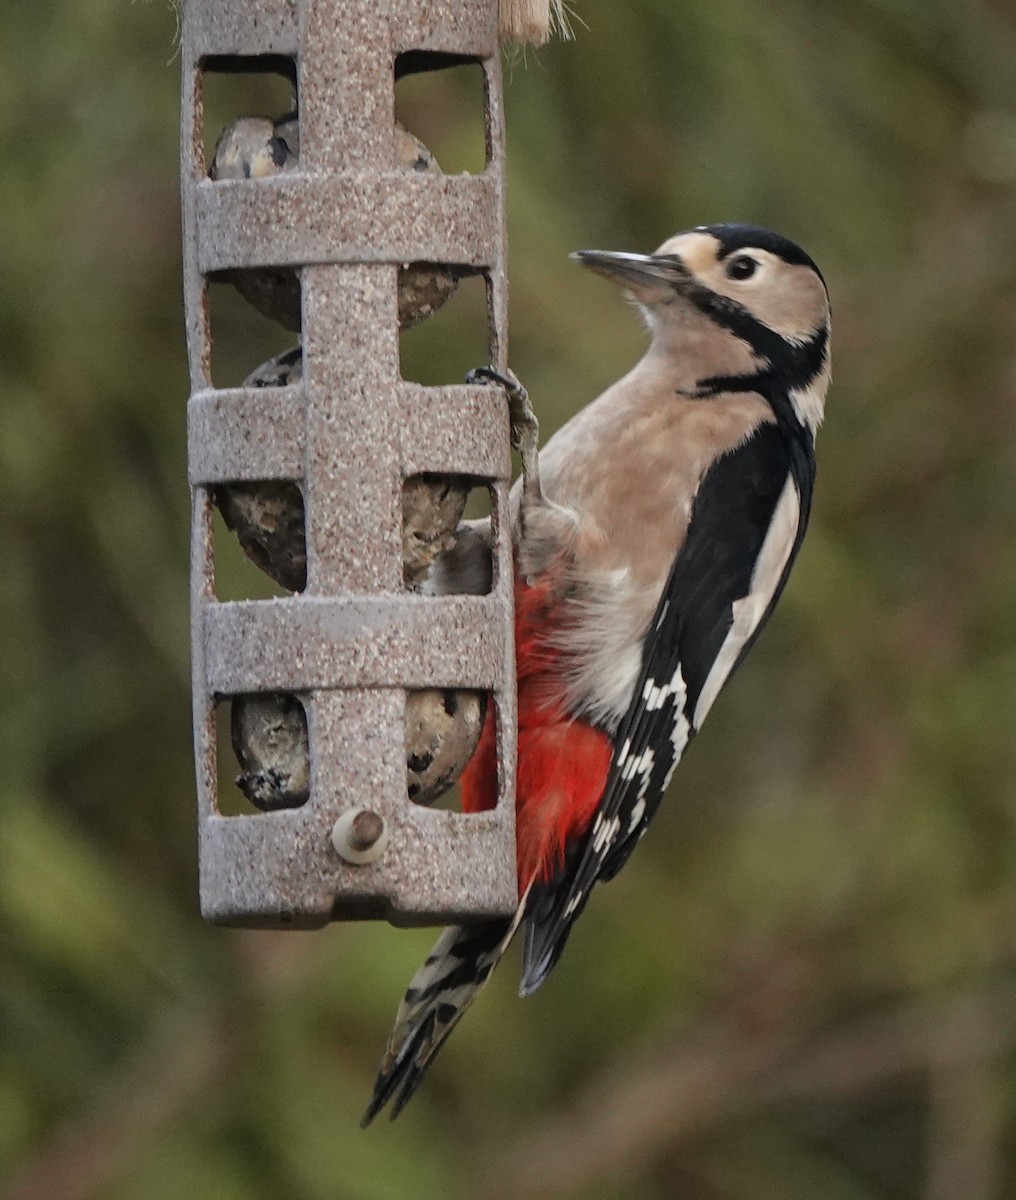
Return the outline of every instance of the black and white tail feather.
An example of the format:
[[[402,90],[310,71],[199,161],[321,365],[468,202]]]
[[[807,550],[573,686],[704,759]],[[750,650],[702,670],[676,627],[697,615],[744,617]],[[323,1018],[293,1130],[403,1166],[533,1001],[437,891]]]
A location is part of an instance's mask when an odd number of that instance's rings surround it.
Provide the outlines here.
[[[370,1102],[360,1124],[365,1128],[391,1100],[390,1119],[397,1117],[419,1085],[431,1061],[482,988],[513,939],[525,912],[526,901],[525,896],[511,921],[495,921],[471,926],[446,928],[423,965],[413,978],[400,1006],[386,1048]]]

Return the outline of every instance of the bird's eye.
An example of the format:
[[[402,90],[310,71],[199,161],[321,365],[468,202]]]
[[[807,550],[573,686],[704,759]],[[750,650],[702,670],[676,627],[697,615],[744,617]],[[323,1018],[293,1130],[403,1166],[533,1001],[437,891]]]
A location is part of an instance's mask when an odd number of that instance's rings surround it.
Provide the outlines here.
[[[754,275],[759,265],[757,260],[747,255],[740,255],[730,259],[726,265],[725,272],[728,278],[738,281],[746,280]]]

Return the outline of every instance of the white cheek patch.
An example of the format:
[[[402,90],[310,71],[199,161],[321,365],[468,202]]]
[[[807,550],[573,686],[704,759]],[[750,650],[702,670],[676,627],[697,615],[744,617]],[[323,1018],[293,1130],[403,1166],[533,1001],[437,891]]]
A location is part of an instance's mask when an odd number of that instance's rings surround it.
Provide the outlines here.
[[[788,478],[780,497],[754,569],[748,595],[732,604],[733,622],[701,690],[693,717],[695,730],[700,727],[746,643],[755,632],[769,605],[783,575],[797,535],[800,517],[800,501],[793,480]]]

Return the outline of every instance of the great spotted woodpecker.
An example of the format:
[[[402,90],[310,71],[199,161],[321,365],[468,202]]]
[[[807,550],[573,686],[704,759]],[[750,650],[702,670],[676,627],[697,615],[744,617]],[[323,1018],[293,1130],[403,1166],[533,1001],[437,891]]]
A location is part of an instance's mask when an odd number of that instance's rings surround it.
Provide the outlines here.
[[[685,748],[773,610],[802,541],[811,507],[815,440],[830,376],[830,311],[823,277],[809,256],[783,236],[745,225],[713,225],[678,234],[650,255],[581,251],[577,261],[625,287],[644,315],[652,344],[635,368],[567,423],[535,458],[535,441],[521,424],[524,475],[513,491],[518,699],[517,858],[521,903],[513,920],[446,930],[413,981],[398,1012],[364,1124],[391,1099],[395,1116],[414,1092],[430,1062],[521,926],[524,937],[521,995],[533,992],[552,969],[594,885],[615,876],[647,829]],[[496,794],[493,719],[491,714],[461,783],[464,810],[492,807]],[[524,410],[524,395],[512,388],[516,418]]]

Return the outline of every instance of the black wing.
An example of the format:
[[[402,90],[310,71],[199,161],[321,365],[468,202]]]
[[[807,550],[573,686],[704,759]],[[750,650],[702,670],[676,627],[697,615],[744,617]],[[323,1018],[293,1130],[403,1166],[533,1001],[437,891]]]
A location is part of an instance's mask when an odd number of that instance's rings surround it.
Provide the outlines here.
[[[559,958],[572,924],[583,909],[594,883],[614,877],[648,827],[688,740],[697,732],[694,716],[699,699],[734,624],[735,603],[749,595],[762,548],[788,480],[797,492],[798,516],[788,556],[757,623],[736,651],[724,679],[736,668],[766,622],[784,586],[807,525],[814,475],[811,439],[775,423],[762,424],[744,444],[716,461],[706,474],[696,495],[686,538],[675,560],[644,643],[641,670],[631,704],[614,737],[614,755],[604,793],[588,834],[566,859],[556,878],[533,888],[527,908],[522,995],[536,989]]]

